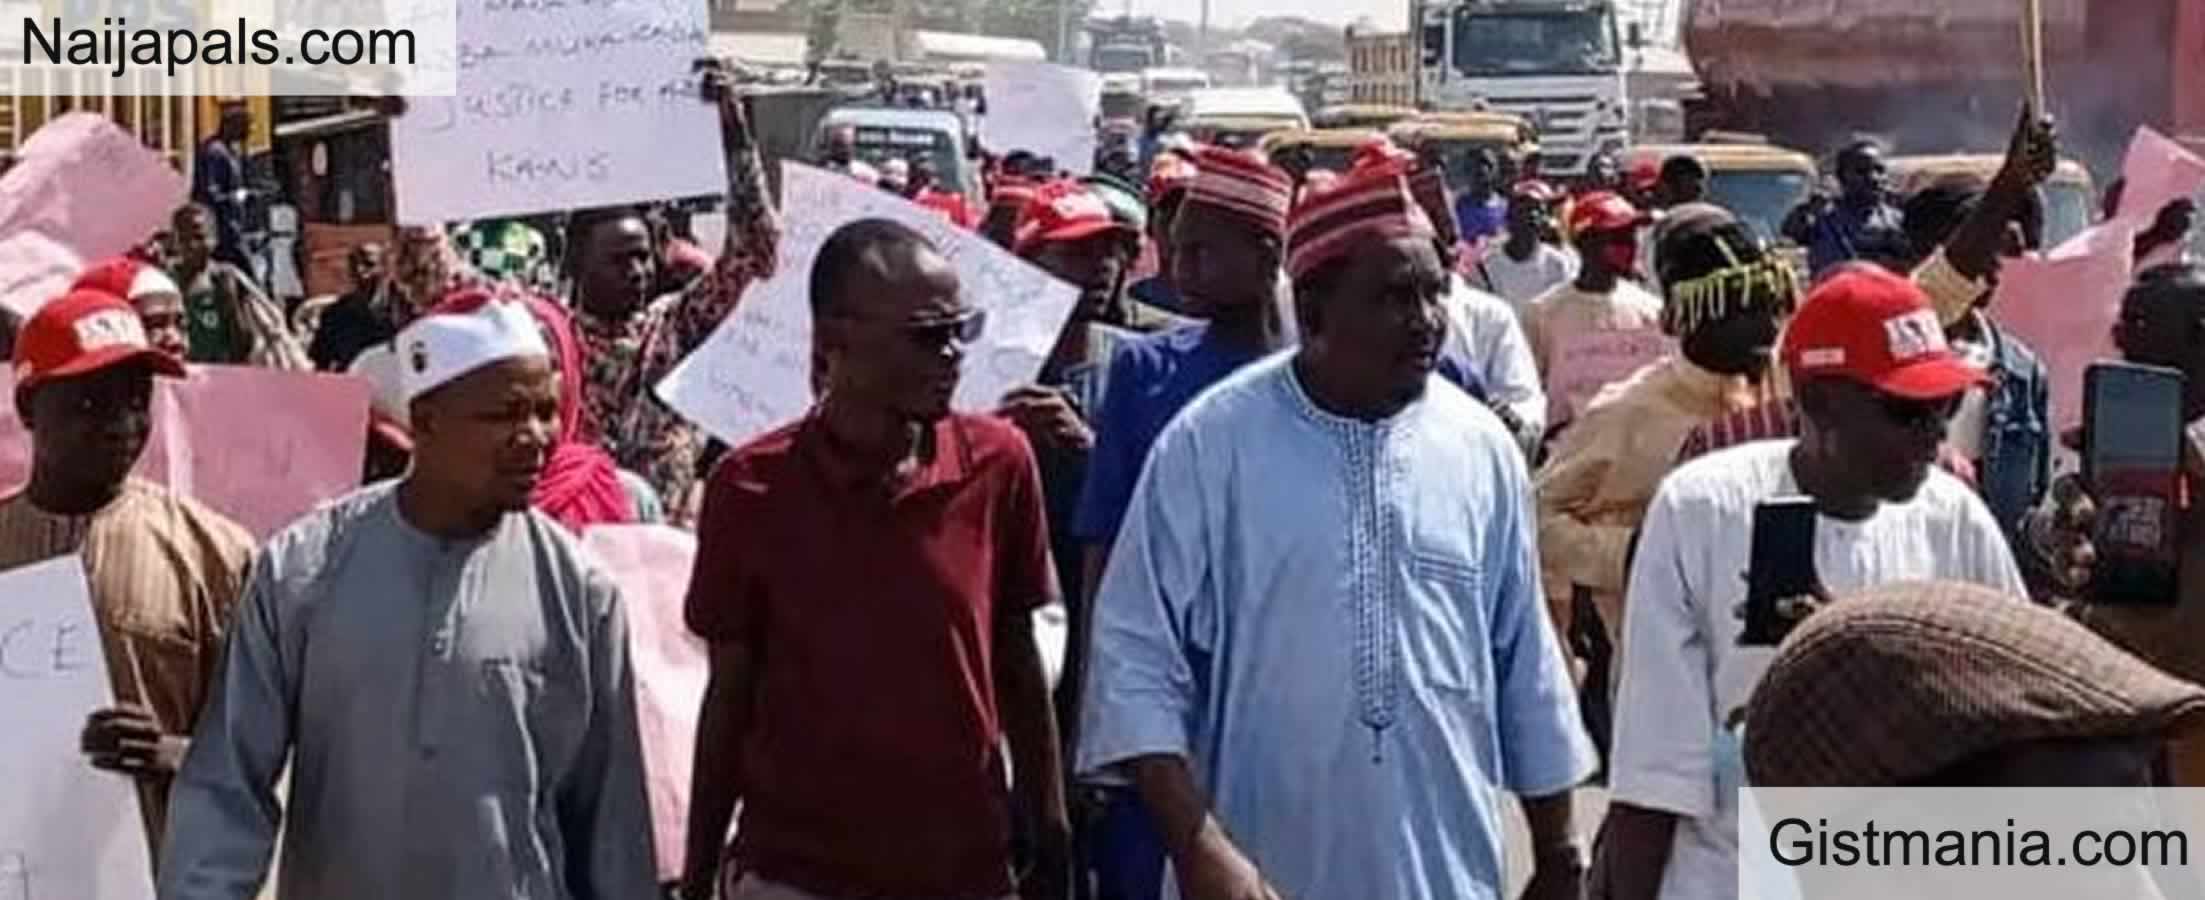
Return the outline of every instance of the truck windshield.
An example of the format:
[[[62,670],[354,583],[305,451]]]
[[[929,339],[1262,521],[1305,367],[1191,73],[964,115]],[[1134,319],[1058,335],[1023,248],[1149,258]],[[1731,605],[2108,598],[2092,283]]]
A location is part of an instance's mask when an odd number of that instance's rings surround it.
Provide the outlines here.
[[[1148,49],[1143,45],[1106,45],[1096,48],[1092,55],[1093,69],[1104,74],[1139,72],[1155,64]]]
[[[1466,76],[1593,74],[1612,70],[1619,64],[1610,17],[1605,7],[1531,11],[1490,11],[1467,6],[1456,13],[1454,33],[1454,64]]]

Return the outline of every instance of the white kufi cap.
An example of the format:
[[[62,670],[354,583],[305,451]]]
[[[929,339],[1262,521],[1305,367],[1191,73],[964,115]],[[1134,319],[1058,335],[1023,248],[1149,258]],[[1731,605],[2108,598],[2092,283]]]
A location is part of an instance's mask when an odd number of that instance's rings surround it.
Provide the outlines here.
[[[491,301],[466,312],[436,312],[416,320],[399,334],[396,342],[404,399],[409,403],[428,392],[483,367],[510,358],[551,355],[535,318],[520,302]]]

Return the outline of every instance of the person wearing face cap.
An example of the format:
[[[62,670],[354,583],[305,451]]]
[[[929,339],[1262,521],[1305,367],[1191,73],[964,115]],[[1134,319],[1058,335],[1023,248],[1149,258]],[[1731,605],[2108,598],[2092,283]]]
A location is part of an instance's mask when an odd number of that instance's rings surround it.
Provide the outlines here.
[[[1020,427],[1032,444],[1041,476],[1052,555],[1060,585],[1080,583],[1082,549],[1072,527],[1095,438],[1088,418],[1100,407],[1109,364],[1119,345],[1139,334],[1123,296],[1124,274],[1135,252],[1139,230],[1114,215],[1105,199],[1090,186],[1064,178],[1039,186],[1014,232],[1014,251],[1023,259],[1078,290],[1078,301],[1034,383],[1014,388],[1003,397],[996,413]],[[1059,696],[1059,718],[1067,715],[1076,696],[1070,687]]]
[[[133,780],[149,847],[158,852],[167,817],[170,784],[189,744],[188,735],[207,698],[209,671],[219,654],[254,546],[244,529],[206,506],[130,475],[148,443],[156,378],[184,375],[178,358],[149,344],[138,314],[122,298],[81,287],[45,304],[24,324],[15,354],[15,410],[31,436],[29,483],[0,500],[0,571],[70,554],[81,556],[115,703],[90,714],[79,742],[89,765]]]
[[[1638,230],[1645,217],[1625,199],[1613,193],[1597,192],[1576,198],[1567,222],[1581,261],[1576,278],[1541,295],[1526,306],[1523,324],[1541,378],[1549,393],[1549,428],[1564,424],[1584,409],[1603,385],[1564,370],[1565,349],[1586,338],[1609,332],[1648,332],[1659,327],[1663,302],[1629,278],[1637,270]]]
[[[2028,592],[1997,521],[1966,485],[1932,465],[1959,396],[1986,377],[1951,351],[1926,296],[1909,281],[1876,268],[1839,271],[1806,296],[1784,330],[1779,354],[1804,416],[1799,439],[1747,444],[1700,458],[1666,476],[1647,509],[1626,586],[1610,783],[1612,802],[1593,882],[1593,897],[1697,899],[1737,896],[1736,717],[1772,655],[1771,647],[1740,646],[1751,556],[1748,540],[1757,505],[1779,497],[1806,495],[1816,507],[1812,549],[1818,596],[1836,596],[1898,581],[1934,579],[1971,583],[2018,597]]]
[[[136,311],[149,343],[154,348],[178,360],[185,359],[190,351],[182,293],[175,281],[157,267],[128,257],[115,257],[88,268],[74,283],[73,288],[95,290],[128,300]]]
[[[374,484],[322,506],[270,539],[255,561],[213,689],[174,789],[158,892],[171,900],[243,900],[259,889],[282,832],[281,900],[520,896],[562,900],[652,897],[657,890],[625,623],[615,585],[589,562],[576,538],[529,504],[555,439],[560,403],[549,352],[536,322],[521,305],[502,301],[424,315],[397,336],[415,443],[412,467],[400,481]],[[274,786],[288,767],[289,802],[278,805]]]
[[[1181,896],[1196,898],[1383,898],[1409,900],[1498,896],[1502,888],[1502,791],[1520,796],[1531,825],[1536,869],[1525,897],[1576,898],[1583,865],[1570,818],[1571,791],[1593,768],[1557,640],[1541,610],[1524,458],[1498,417],[1436,374],[1448,318],[1440,301],[1447,284],[1431,225],[1399,176],[1381,171],[1352,175],[1292,213],[1287,260],[1304,334],[1299,348],[1250,364],[1203,393],[1162,429],[1134,490],[1095,603],[1095,653],[1086,684],[1077,772],[1134,780],[1168,850]]]

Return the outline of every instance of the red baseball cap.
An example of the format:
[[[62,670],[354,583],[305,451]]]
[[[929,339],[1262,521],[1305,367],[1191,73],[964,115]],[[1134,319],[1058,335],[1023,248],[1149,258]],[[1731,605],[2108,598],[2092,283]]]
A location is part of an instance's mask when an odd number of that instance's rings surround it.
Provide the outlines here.
[[[1648,221],[1647,217],[1621,196],[1612,192],[1596,191],[1576,198],[1569,214],[1568,225],[1570,233],[1580,235],[1600,232],[1633,229]]]
[[[1627,184],[1637,190],[1643,191],[1652,189],[1659,181],[1662,159],[1656,156],[1649,155],[1637,157],[1631,160],[1624,173]]]
[[[76,289],[44,305],[24,324],[15,347],[14,372],[18,389],[31,387],[49,380],[87,374],[123,363],[145,362],[157,373],[180,378],[184,373],[182,362],[151,347],[137,313],[128,301],[105,292]]]
[[[1882,270],[1865,268],[1836,274],[1811,291],[1786,326],[1781,355],[1795,383],[1813,377],[1842,377],[1864,384],[1884,393],[1918,401],[1950,398],[1972,387],[1990,383],[1987,374],[1949,349],[1942,326],[1926,295],[1910,280]]]
[[[1056,180],[1040,186],[1021,211],[1014,233],[1014,252],[1025,253],[1039,243],[1076,241],[1092,236],[1115,231],[1131,236],[1133,231],[1113,216],[1107,202],[1079,182],[1068,180]]]

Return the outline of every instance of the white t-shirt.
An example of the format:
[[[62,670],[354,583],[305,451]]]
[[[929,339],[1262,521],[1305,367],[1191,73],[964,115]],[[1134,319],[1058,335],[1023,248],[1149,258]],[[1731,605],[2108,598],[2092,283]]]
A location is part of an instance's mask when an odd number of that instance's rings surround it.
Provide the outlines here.
[[[1506,405],[1521,420],[1527,433],[1518,438],[1534,444],[1544,432],[1547,401],[1526,336],[1509,306],[1501,299],[1472,287],[1467,280],[1457,275],[1450,277],[1450,293],[1442,299],[1450,318],[1449,344],[1475,367],[1491,398]]]
[[[1488,244],[1486,252],[1468,271],[1472,285],[1503,299],[1521,316],[1524,308],[1547,291],[1574,278],[1578,270],[1578,261],[1574,254],[1542,242],[1526,260],[1518,261],[1510,257],[1502,240]]]
[[[1721,450],[1679,468],[1662,484],[1646,515],[1628,586],[1611,778],[1613,800],[1680,816],[1660,896],[1666,900],[1728,900],[1737,896],[1737,789],[1744,780],[1735,733],[1723,725],[1747,700],[1774,654],[1774,647],[1739,647],[1754,508],[1764,500],[1800,493],[1788,462],[1795,441],[1767,441]],[[1962,580],[2026,597],[2026,588],[1996,521],[1974,493],[1952,476],[1934,468],[1916,498],[1904,504],[1884,504],[1871,518],[1856,523],[1818,516],[1815,537],[1816,573],[1836,598],[1871,586],[1912,580]]]

